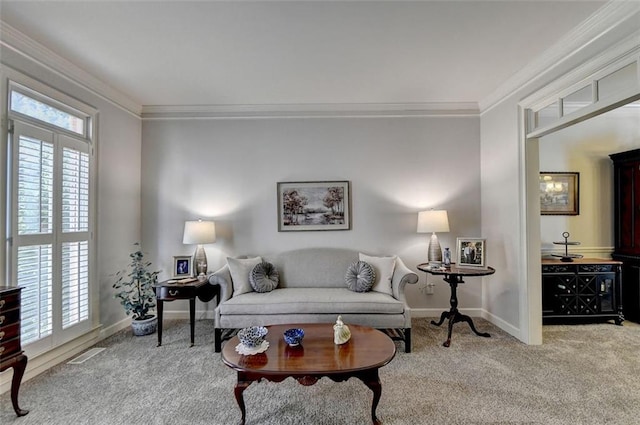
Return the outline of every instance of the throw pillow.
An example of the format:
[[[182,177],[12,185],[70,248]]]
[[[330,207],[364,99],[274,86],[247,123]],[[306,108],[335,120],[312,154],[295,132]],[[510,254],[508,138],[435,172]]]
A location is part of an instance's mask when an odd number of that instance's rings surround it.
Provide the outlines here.
[[[255,266],[252,270],[249,277],[250,284],[254,291],[262,293],[271,291],[276,288],[279,282],[279,273],[273,264],[263,261]]]
[[[364,261],[373,267],[375,274],[375,280],[371,291],[375,291],[393,295],[392,286],[391,284],[397,256],[387,257],[375,257],[360,253],[359,256],[360,261]]]
[[[356,292],[367,292],[372,288],[376,275],[372,267],[364,261],[357,261],[349,264],[345,277],[345,282],[349,290]]]
[[[253,268],[262,261],[261,257],[258,257],[246,259],[240,259],[228,257],[227,260],[233,284],[233,297],[249,292],[253,290],[250,283],[249,276]]]

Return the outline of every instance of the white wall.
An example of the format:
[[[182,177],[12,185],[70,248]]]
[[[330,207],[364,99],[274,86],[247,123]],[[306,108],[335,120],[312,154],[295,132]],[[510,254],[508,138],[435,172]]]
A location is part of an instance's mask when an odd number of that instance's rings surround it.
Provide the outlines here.
[[[416,233],[417,211],[428,208],[443,208],[449,211],[451,232],[439,235],[443,247],[454,247],[457,236],[480,236],[479,117],[406,118],[318,118],[211,120],[151,120],[143,122],[142,194],[143,238],[147,250],[153,252],[155,262],[165,273],[160,277],[168,278],[174,255],[192,254],[195,247],[182,245],[183,221],[200,217],[216,220],[218,242],[206,247],[210,271],[224,265],[226,256],[273,253],[308,246],[342,246],[374,254],[398,254],[408,266],[417,272],[416,265],[426,260],[428,235]],[[311,180],[350,180],[352,189],[352,230],[346,231],[278,233],[277,228],[276,182]],[[446,284],[437,278],[436,295],[424,295],[415,286],[408,289],[409,304],[419,308],[433,308],[438,312],[448,306],[449,290]],[[481,301],[481,282],[470,282],[460,288],[460,307],[479,308]],[[186,305],[173,304],[167,308],[186,309]],[[421,272],[420,283],[424,286],[425,278]]]
[[[482,234],[487,240],[487,250],[491,257],[490,263],[496,270],[495,274],[484,279],[483,308],[493,316],[493,320],[501,323],[502,327],[515,335],[519,335],[520,320],[519,295],[522,288],[519,283],[518,272],[519,255],[523,249],[521,245],[519,205],[520,182],[518,162],[520,153],[517,142],[518,132],[518,107],[511,103],[503,102],[481,118],[481,136],[482,142],[481,153],[482,175],[481,179],[482,201]]]
[[[567,230],[570,234],[570,240],[581,242],[579,246],[570,246],[570,251],[591,258],[609,258],[614,244],[613,223],[613,165],[608,154],[640,148],[640,105],[634,104],[604,114],[543,137],[539,141],[540,169],[546,171],[571,171],[580,173],[580,210],[578,216],[540,216],[542,252],[564,250],[564,246],[554,245],[553,241],[562,241],[562,233]]]

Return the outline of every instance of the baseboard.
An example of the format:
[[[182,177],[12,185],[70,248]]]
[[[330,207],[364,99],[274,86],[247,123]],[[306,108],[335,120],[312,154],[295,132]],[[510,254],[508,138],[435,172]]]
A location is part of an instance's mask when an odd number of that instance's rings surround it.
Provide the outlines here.
[[[520,329],[514,326],[500,318],[494,315],[483,309],[482,312],[481,317],[490,322],[504,331],[513,336],[522,342],[522,338],[521,334]]]
[[[443,308],[411,308],[411,317],[421,318],[428,317],[439,318],[445,309]],[[471,317],[482,317],[483,310],[478,308],[462,308],[459,309],[460,313],[467,315]]]
[[[189,311],[181,310],[169,310],[171,311],[163,310],[163,320],[170,319],[189,319]],[[196,310],[195,316],[196,320],[207,319],[214,319],[214,311],[210,310],[199,310],[201,311]]]
[[[128,317],[116,323],[100,330],[100,336],[99,340],[102,340],[113,335],[118,332],[129,327],[131,324],[131,318]]]
[[[481,308],[469,308],[467,309],[459,309],[460,313],[473,317],[480,317],[488,321],[499,328],[518,339],[522,341],[520,329],[519,329],[509,323]],[[411,316],[415,318],[422,318],[426,317],[439,318],[444,310],[441,308],[411,308]]]

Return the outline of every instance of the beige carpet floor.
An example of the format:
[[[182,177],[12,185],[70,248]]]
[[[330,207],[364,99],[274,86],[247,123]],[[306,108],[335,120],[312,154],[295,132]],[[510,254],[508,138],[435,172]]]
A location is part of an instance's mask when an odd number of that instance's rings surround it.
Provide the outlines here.
[[[604,324],[544,326],[544,345],[527,346],[482,319],[475,319],[477,327],[492,334],[491,338],[476,337],[464,323],[455,325],[452,345],[449,349],[441,346],[447,331],[429,324],[429,319],[414,319],[414,351],[407,355],[399,342],[397,357],[379,371],[384,388],[377,414],[384,424],[640,424],[640,325],[627,322],[622,326]],[[156,347],[156,335],[135,338],[127,329],[100,343],[105,350],[81,365],[61,364],[22,385],[19,404],[31,412],[21,419],[14,416],[8,392],[0,396],[0,425],[62,424],[199,424],[222,425],[240,423],[240,413],[233,395],[235,372],[225,366],[213,349],[213,322],[201,319],[196,325],[196,346],[189,348],[188,321],[166,321],[162,347]],[[307,388],[290,378],[279,384],[264,382],[251,385],[245,392],[248,424],[337,425],[370,423],[371,392],[357,379],[337,384],[326,378]]]

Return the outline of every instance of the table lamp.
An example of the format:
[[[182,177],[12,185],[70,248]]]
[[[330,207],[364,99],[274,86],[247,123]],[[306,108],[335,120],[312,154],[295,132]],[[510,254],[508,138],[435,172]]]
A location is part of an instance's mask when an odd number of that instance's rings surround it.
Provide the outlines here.
[[[428,247],[428,254],[427,259],[430,265],[435,266],[440,266],[442,262],[442,252],[440,244],[437,237],[436,232],[449,232],[449,227],[447,211],[445,210],[430,210],[419,212],[418,218],[417,231],[419,233],[432,233]]]
[[[216,242],[215,222],[209,221],[197,220],[199,221],[186,221],[184,229],[183,242],[185,244],[198,244],[194,256],[194,263],[196,272],[198,276],[204,276],[207,272],[207,262],[206,253],[202,244],[208,244]]]

